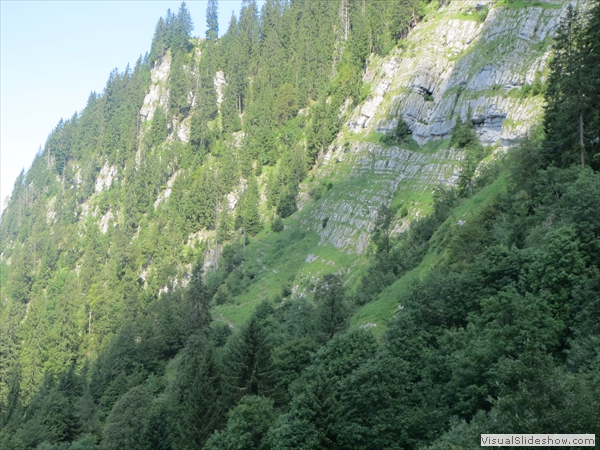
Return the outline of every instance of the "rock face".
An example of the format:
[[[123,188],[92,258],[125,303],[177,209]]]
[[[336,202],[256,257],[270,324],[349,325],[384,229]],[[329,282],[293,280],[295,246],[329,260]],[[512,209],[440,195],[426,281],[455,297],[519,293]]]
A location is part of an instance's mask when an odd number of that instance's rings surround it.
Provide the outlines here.
[[[406,197],[430,196],[433,187],[440,185],[453,185],[459,177],[458,166],[463,157],[463,153],[453,149],[446,149],[428,154],[408,150],[397,147],[383,147],[377,144],[367,143],[355,143],[349,147],[343,146],[332,148],[327,157],[327,161],[320,170],[320,177],[327,178],[335,171],[340,163],[351,169],[348,176],[310,210],[308,219],[303,220],[306,228],[316,230],[321,237],[321,245],[329,243],[348,252],[361,254],[366,250],[379,207],[390,203],[397,191],[406,191]],[[412,217],[417,217],[424,206],[412,201],[411,211]]]
[[[399,118],[405,121],[412,132],[413,139],[421,146],[431,141],[449,138],[456,122],[470,120],[483,144],[507,147],[528,132],[542,116],[543,100],[541,96],[521,98],[517,91],[527,83],[532,84],[537,74],[543,72],[548,60],[552,35],[567,5],[559,1],[540,6],[515,9],[491,7],[484,21],[474,19],[492,5],[470,0],[455,0],[439,11],[435,17],[421,23],[412,31],[404,45],[384,58],[372,58],[363,80],[372,84],[370,95],[363,104],[356,106],[345,126],[355,135],[339,137],[324,157],[315,177],[322,179],[342,178],[326,196],[311,208],[303,225],[321,235],[321,245],[331,244],[350,253],[363,253],[367,247],[379,206],[389,205],[394,197],[402,199],[407,207],[407,217],[396,225],[396,231],[406,230],[411,221],[426,212],[431,203],[431,192],[437,185],[452,185],[457,181],[463,154],[453,149],[417,151],[367,142],[370,132],[387,133],[395,127]]]
[[[214,81],[214,85],[216,90],[217,96],[217,102],[219,105],[222,103],[224,95],[224,86],[226,86],[227,85],[224,72],[223,71],[219,71],[215,73]]]
[[[150,89],[147,95],[145,96],[142,108],[140,110],[140,116],[142,116],[143,120],[152,120],[155,109],[159,105],[166,111],[168,110],[169,92],[167,85],[168,78],[171,65],[171,56],[168,52],[162,59],[158,65],[151,69],[151,82]]]
[[[165,190],[159,194],[153,205],[155,210],[157,209],[160,204],[170,197],[172,190],[173,185],[178,176],[182,172],[179,170],[172,174],[172,175],[167,181]]]
[[[107,161],[100,171],[95,183],[95,192],[101,192],[106,189],[110,188],[113,180],[117,173],[117,166],[110,166]]]
[[[540,97],[521,99],[513,91],[533,82],[537,72],[542,72],[548,60],[551,38],[561,16],[566,10],[566,3],[549,3],[543,6],[514,9],[492,7],[482,23],[474,19],[476,11],[486,7],[475,0],[454,1],[440,10],[439,16],[417,26],[408,38],[403,50],[398,50],[381,61],[370,66],[364,78],[373,85],[370,98],[356,110],[348,124],[349,129],[358,134],[373,131],[386,132],[396,126],[397,116],[406,121],[413,133],[413,138],[421,145],[433,139],[448,138],[457,120],[472,120],[483,144],[508,146],[529,130],[540,116],[542,105]],[[510,126],[503,126],[505,119],[509,119]]]

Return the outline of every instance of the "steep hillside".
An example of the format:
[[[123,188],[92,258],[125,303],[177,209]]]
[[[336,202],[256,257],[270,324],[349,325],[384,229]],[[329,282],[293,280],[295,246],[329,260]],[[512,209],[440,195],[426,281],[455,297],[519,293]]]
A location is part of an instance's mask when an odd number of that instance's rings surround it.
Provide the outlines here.
[[[341,132],[318,161],[308,181],[304,183],[299,199],[300,211],[289,227],[298,227],[311,235],[302,252],[286,254],[286,261],[296,257],[293,270],[285,272],[278,278],[271,273],[278,268],[279,260],[271,267],[265,265],[272,288],[258,287],[242,297],[239,302],[255,302],[279,294],[279,285],[291,284],[294,293],[309,293],[311,284],[326,272],[337,272],[347,277],[350,287],[363,275],[364,259],[379,207],[394,205],[397,211],[394,233],[408,230],[412,221],[432,212],[434,188],[455,186],[464,165],[464,151],[450,146],[451,129],[460,121],[471,121],[481,142],[491,147],[488,153],[500,154],[540,122],[544,103],[540,90],[532,90],[532,85],[545,81],[552,35],[560,19],[567,11],[567,3],[516,4],[506,7],[472,1],[453,2],[425,16],[401,45],[384,58],[372,56],[362,79],[371,87],[366,100],[352,109]],[[413,139],[399,146],[381,143],[382,136],[393,132],[399,118],[407,123]],[[218,311],[237,323],[247,317],[225,307]],[[383,323],[369,315],[362,323]],[[311,200],[310,191],[316,191],[319,199]],[[329,189],[321,193],[318,189],[329,184]]]
[[[20,174],[0,224],[0,446],[8,449],[293,449],[472,448],[482,432],[597,432],[600,391],[598,340],[600,241],[600,134],[598,57],[600,8],[583,1],[438,1],[416,0],[314,2],[267,0],[259,13],[256,2],[247,0],[220,39],[216,28],[217,0],[209,1],[206,39],[192,37],[192,20],[185,5],[158,21],[150,52],[123,72],[113,71],[102,94],[92,93],[85,109],[58,124],[27,173]]]

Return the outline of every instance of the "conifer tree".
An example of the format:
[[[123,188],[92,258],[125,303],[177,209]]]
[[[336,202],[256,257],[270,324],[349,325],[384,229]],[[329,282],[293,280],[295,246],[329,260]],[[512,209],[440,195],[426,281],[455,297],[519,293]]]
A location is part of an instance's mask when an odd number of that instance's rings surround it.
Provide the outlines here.
[[[206,13],[206,38],[209,40],[214,40],[218,39],[219,34],[218,13],[218,0],[209,0],[208,3]]]
[[[178,389],[177,394],[180,414],[177,426],[179,436],[176,440],[176,448],[184,449],[201,448],[214,430],[224,422],[224,415],[226,408],[224,400],[221,368],[214,350],[209,342],[204,339],[194,338],[184,352],[182,366],[179,372]]]
[[[210,309],[210,294],[203,280],[203,262],[201,259],[195,262],[189,288],[186,294],[186,298],[188,307],[186,326],[188,335],[195,334],[203,334],[207,332],[211,320]]]
[[[144,444],[142,432],[147,424],[147,414],[153,398],[144,386],[138,386],[129,390],[115,405],[106,421],[106,425],[104,429],[102,446],[108,450],[117,450],[125,448],[132,449],[142,449]]]
[[[166,139],[168,130],[167,129],[167,119],[164,111],[160,105],[156,107],[154,113],[153,118],[148,136],[146,140],[149,146],[156,146],[163,142]]]
[[[260,197],[258,189],[258,185],[255,177],[252,176],[249,181],[249,185],[244,198],[243,205],[242,216],[244,232],[251,236],[257,234],[262,228],[259,211],[258,209]]]
[[[153,64],[163,57],[168,47],[168,38],[166,26],[165,22],[161,16],[155,28],[155,31],[153,39],[149,56],[149,60],[150,64]]]
[[[319,315],[321,332],[325,341],[329,340],[337,333],[346,328],[349,315],[349,310],[346,304],[345,291],[339,275],[331,274],[326,274],[315,290],[315,300]]]
[[[172,62],[169,77],[169,103],[170,113],[174,115],[178,115],[182,113],[186,113],[188,109],[188,96],[190,89],[190,80],[183,66],[183,53],[175,52]]]
[[[228,85],[225,89],[221,112],[222,118],[223,133],[227,134],[241,130],[241,121],[239,117],[238,100],[238,96],[234,88]]]
[[[268,341],[265,326],[262,320],[255,313],[243,328],[237,339],[233,341],[228,351],[227,358],[229,366],[228,382],[232,397],[238,399],[245,395],[267,395],[271,389],[271,372],[272,368],[271,353],[271,346]]]
[[[550,65],[550,72],[546,94],[547,107],[544,122],[546,134],[544,153],[548,163],[553,163],[564,167],[573,163],[589,164],[590,159],[597,164],[595,155],[598,151],[597,137],[600,133],[598,114],[597,110],[599,73],[598,50],[600,46],[600,38],[597,29],[599,9],[596,4],[588,18],[584,16],[570,4],[566,15],[558,29],[554,44],[554,55]]]
[[[182,2],[177,14],[174,18],[173,23],[171,47],[175,52],[181,52],[189,50],[190,44],[191,32],[193,31],[194,27],[191,15],[184,1]]]

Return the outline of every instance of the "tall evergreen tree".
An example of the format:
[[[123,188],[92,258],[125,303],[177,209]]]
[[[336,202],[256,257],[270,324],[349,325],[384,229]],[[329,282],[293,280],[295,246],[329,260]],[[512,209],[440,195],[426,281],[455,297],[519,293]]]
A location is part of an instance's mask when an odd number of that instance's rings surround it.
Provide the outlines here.
[[[347,326],[350,312],[346,303],[345,292],[341,279],[339,275],[331,274],[326,274],[316,288],[315,295],[315,299],[319,316],[321,332],[325,341],[330,340],[337,333],[344,330]]]
[[[244,232],[252,236],[258,233],[263,228],[260,220],[260,216],[258,208],[260,199],[258,188],[258,184],[255,177],[251,176],[246,193],[244,197],[242,208],[242,216]]]
[[[157,22],[149,56],[149,60],[150,64],[153,64],[163,57],[169,45],[168,40],[168,31],[165,22],[161,16],[158,22]]]
[[[194,28],[193,22],[189,11],[185,2],[182,2],[177,14],[173,20],[171,47],[175,52],[189,51],[190,47],[190,43],[191,33]]]
[[[590,162],[590,157],[595,166],[599,165],[595,156],[599,149],[598,137],[600,133],[597,105],[599,96],[597,87],[600,80],[600,62],[598,62],[598,49],[600,45],[600,38],[597,30],[599,10],[598,6],[594,7],[589,17],[584,16],[570,4],[566,15],[559,26],[553,48],[554,55],[550,65],[550,72],[546,94],[547,107],[544,122],[546,136],[544,151],[548,163],[553,163],[564,167],[573,163],[578,163],[582,166]]]
[[[184,351],[182,365],[178,375],[178,402],[180,406],[180,415],[177,424],[179,436],[176,440],[176,448],[180,449],[201,448],[214,430],[220,426],[225,420],[225,414],[227,406],[224,400],[221,368],[215,351],[210,343],[202,338],[195,337]]]
[[[208,3],[206,13],[206,38],[209,40],[214,40],[218,39],[219,34],[218,11],[218,0],[209,0]]]
[[[228,373],[228,381],[231,397],[236,400],[245,395],[268,395],[272,389],[272,364],[271,353],[272,349],[268,339],[267,330],[263,320],[254,314],[244,326],[237,338],[231,343],[227,353]]]
[[[188,95],[190,91],[190,79],[184,68],[183,54],[179,52],[175,52],[172,60],[168,83],[169,83],[169,101],[170,113],[174,115],[178,115],[187,113],[189,107],[188,102]]]

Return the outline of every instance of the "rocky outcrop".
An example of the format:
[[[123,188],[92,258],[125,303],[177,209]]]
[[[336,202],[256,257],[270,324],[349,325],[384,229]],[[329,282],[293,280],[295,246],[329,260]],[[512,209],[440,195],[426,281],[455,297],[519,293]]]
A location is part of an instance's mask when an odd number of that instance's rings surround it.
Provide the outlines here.
[[[321,238],[321,245],[330,244],[351,253],[363,253],[369,241],[379,205],[390,203],[394,197],[400,196],[407,208],[406,218],[396,224],[396,231],[405,231],[412,220],[427,212],[432,200],[431,191],[438,185],[452,185],[457,181],[463,153],[446,147],[436,152],[410,150],[367,142],[367,136],[374,131],[386,133],[394,128],[400,118],[408,124],[414,139],[421,146],[432,140],[449,138],[456,121],[471,121],[482,143],[489,145],[509,146],[529,131],[539,119],[543,110],[542,96],[521,98],[517,91],[527,83],[531,84],[547,65],[552,35],[566,9],[564,2],[517,9],[493,7],[490,2],[454,1],[414,29],[402,47],[383,58],[373,57],[364,76],[364,81],[372,84],[370,95],[363,104],[356,106],[345,126],[358,137],[341,136],[325,155],[315,175],[317,179],[340,180],[317,204],[307,203],[306,194],[300,198],[300,206],[310,205],[302,225],[317,232]],[[489,8],[484,21],[474,20]]]
[[[100,192],[111,187],[113,179],[117,173],[117,166],[110,166],[106,161],[96,179],[95,186],[95,192]]]
[[[159,194],[153,205],[155,210],[157,209],[160,204],[170,197],[172,190],[173,185],[178,176],[181,172],[181,170],[177,170],[167,181],[166,188],[164,191]]]
[[[327,160],[319,172],[320,177],[327,178],[335,172],[340,163],[351,168],[349,175],[311,209],[309,215],[303,222],[305,227],[317,231],[321,237],[321,244],[331,243],[336,247],[352,253],[362,254],[368,245],[378,209],[383,204],[388,205],[398,190],[405,190],[417,194],[425,192],[429,193],[437,185],[453,185],[458,178],[458,165],[463,157],[463,153],[450,148],[427,154],[408,150],[397,147],[384,147],[378,144],[357,142],[348,147],[340,146],[331,149],[327,156]],[[418,216],[423,205],[415,204],[412,208],[412,217]]]
[[[349,129],[357,133],[367,133],[372,130],[386,132],[394,127],[399,116],[406,121],[412,131],[414,139],[421,145],[433,139],[448,138],[457,120],[471,120],[475,125],[480,139],[484,144],[508,146],[529,130],[539,118],[542,111],[541,98],[521,99],[514,93],[526,83],[533,83],[536,73],[543,70],[547,62],[552,34],[567,6],[560,3],[516,9],[492,7],[483,22],[474,21],[474,12],[488,6],[472,0],[452,1],[449,6],[442,8],[437,17],[418,25],[408,38],[406,45],[381,61],[371,65],[364,79],[373,85],[370,98],[356,110],[348,123]],[[509,119],[510,127],[503,127],[504,119]]]
[[[217,96],[217,102],[219,105],[222,103],[224,95],[224,86],[226,86],[227,85],[224,72],[222,71],[218,71],[215,75],[214,80],[214,84]]]
[[[169,93],[167,85],[168,78],[171,65],[171,57],[170,53],[167,53],[156,66],[151,69],[151,83],[149,91],[144,100],[143,105],[140,110],[140,115],[143,120],[152,120],[155,109],[159,104],[166,112],[168,109]]]

